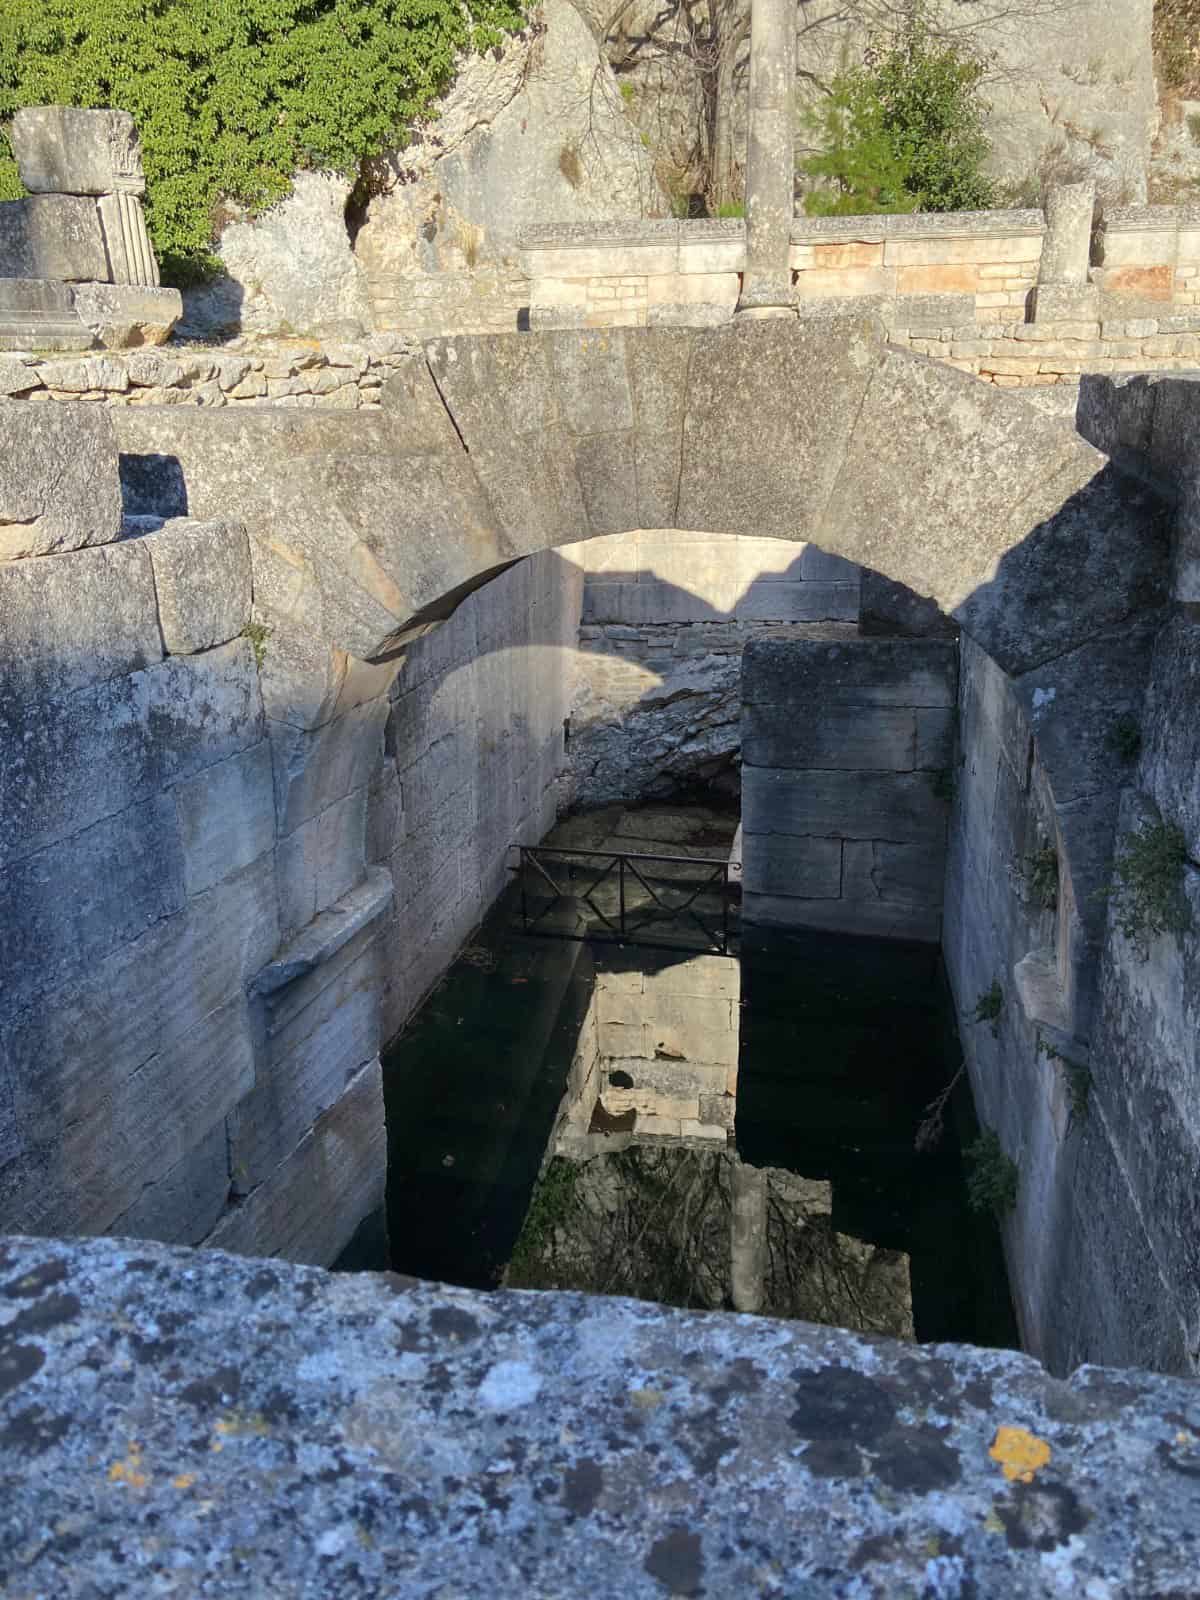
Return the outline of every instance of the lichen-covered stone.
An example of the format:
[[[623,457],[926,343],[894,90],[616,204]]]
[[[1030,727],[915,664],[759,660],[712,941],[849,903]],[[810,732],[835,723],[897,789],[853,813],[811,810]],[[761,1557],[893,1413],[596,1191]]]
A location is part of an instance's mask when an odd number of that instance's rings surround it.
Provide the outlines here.
[[[37,407],[9,403],[0,412],[0,562],[111,542],[121,535],[121,518],[116,445],[111,416],[101,409]]]
[[[1022,1355],[949,1346],[921,1348],[829,1329],[570,1294],[474,1293],[387,1276],[355,1277],[127,1241],[0,1241],[0,1458],[9,1482],[0,1520],[8,1592],[99,1599],[129,1594],[133,1561],[139,1586],[243,1596],[471,1594],[838,1597],[1187,1594],[1194,1586],[1200,1505],[1200,1389],[1180,1381],[1086,1367],[1064,1384]]]

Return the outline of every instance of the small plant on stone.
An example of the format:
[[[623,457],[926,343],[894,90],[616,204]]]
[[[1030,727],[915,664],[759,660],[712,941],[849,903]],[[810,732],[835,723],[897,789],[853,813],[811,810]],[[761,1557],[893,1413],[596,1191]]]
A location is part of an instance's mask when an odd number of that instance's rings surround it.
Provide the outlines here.
[[[1071,1058],[1043,1039],[1038,1048],[1061,1070],[1069,1111],[1067,1131],[1077,1122],[1083,1120],[1087,1115],[1091,1084],[1091,1072],[1087,1066]]]
[[[991,1211],[998,1217],[1006,1216],[1015,1206],[1019,1183],[1019,1166],[1006,1154],[995,1131],[985,1127],[975,1141],[965,1150],[967,1199],[971,1209],[978,1212]]]
[[[1117,926],[1144,961],[1151,939],[1165,933],[1181,934],[1191,927],[1190,909],[1183,893],[1183,878],[1188,859],[1185,835],[1177,825],[1161,821],[1143,824],[1137,832],[1127,835],[1114,863],[1114,877],[1106,892],[1113,905]]]
[[[1142,736],[1139,722],[1131,713],[1123,713],[1115,719],[1109,731],[1106,742],[1109,748],[1120,761],[1127,765],[1132,765],[1139,757],[1142,745]]]
[[[951,804],[955,798],[956,790],[956,783],[953,771],[947,768],[937,770],[930,775],[930,786],[935,799],[947,804]]]
[[[987,990],[980,993],[970,1019],[975,1023],[989,1022],[993,1036],[998,1036],[999,1030],[997,1024],[1003,1008],[1003,989],[997,979]]]
[[[565,143],[560,149],[558,160],[559,171],[572,189],[579,188],[585,175],[578,149],[574,145]]]
[[[1032,853],[1024,862],[1024,871],[1031,898],[1035,904],[1046,910],[1055,910],[1058,902],[1059,868],[1058,854],[1053,844],[1048,843]]]
[[[261,671],[265,661],[267,641],[273,630],[262,622],[256,621],[249,621],[242,630],[242,635],[251,643],[257,668]]]

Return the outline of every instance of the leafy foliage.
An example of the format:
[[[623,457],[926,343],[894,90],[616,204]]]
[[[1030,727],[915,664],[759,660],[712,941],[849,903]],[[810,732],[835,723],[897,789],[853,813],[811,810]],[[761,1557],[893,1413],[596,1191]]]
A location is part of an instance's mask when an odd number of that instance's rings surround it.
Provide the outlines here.
[[[1002,1011],[1004,998],[1002,985],[995,979],[988,989],[980,993],[970,1019],[976,1023],[991,1022],[993,1035],[998,1033],[997,1023]]]
[[[1030,895],[1035,904],[1046,910],[1056,910],[1058,899],[1059,873],[1058,853],[1054,845],[1049,843],[1040,847],[1025,860],[1024,869]]]
[[[801,165],[805,174],[828,182],[806,197],[806,209],[812,216],[981,209],[993,204],[993,185],[982,170],[990,148],[983,131],[983,106],[976,93],[987,64],[960,45],[934,37],[918,11],[892,41],[869,48],[862,66],[836,76],[829,96],[811,116],[810,126],[821,149]]]
[[[975,1211],[991,1211],[1002,1217],[1013,1209],[1016,1203],[1019,1181],[1019,1167],[1005,1152],[995,1131],[984,1127],[978,1138],[964,1151],[967,1168],[966,1181],[968,1205]]]
[[[1138,719],[1130,713],[1123,713],[1116,717],[1107,736],[1106,743],[1119,760],[1127,764],[1135,763],[1140,755],[1142,746],[1142,735]]]
[[[1143,824],[1138,831],[1127,836],[1114,862],[1114,878],[1107,892],[1114,904],[1117,926],[1144,959],[1150,939],[1164,933],[1183,933],[1191,926],[1190,908],[1183,894],[1183,876],[1188,860],[1185,836],[1179,826],[1161,821]]]
[[[522,23],[520,0],[262,0],[4,0],[0,7],[0,124],[20,106],[45,103],[119,107],[133,113],[142,139],[148,185],[147,218],[166,281],[188,282],[213,270],[211,248],[225,201],[260,210],[286,195],[295,170],[313,168],[356,174],[365,159],[400,145],[451,77],[457,51],[490,47]],[[11,151],[0,132],[0,199],[21,194]]]

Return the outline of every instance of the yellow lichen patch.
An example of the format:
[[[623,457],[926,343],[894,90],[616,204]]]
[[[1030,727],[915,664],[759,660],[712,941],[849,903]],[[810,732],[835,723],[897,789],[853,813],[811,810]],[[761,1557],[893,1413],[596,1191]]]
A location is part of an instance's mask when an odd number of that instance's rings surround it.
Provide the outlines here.
[[[665,1397],[662,1391],[649,1387],[631,1390],[629,1396],[631,1403],[640,1409],[653,1409],[662,1403]]]
[[[243,1436],[265,1436],[270,1434],[270,1428],[264,1417],[259,1413],[228,1412],[214,1423],[214,1431],[225,1438]]]
[[[179,1490],[186,1490],[191,1488],[194,1484],[196,1480],[194,1475],[189,1473],[184,1473],[176,1476],[172,1479],[172,1483],[173,1487]]]
[[[108,1480],[115,1483],[123,1483],[138,1489],[146,1487],[149,1481],[148,1475],[142,1471],[142,1455],[141,1446],[135,1441],[130,1441],[126,1460],[112,1462],[108,1469]]]
[[[1049,1462],[1052,1453],[1047,1442],[1020,1427],[1000,1426],[988,1454],[1000,1464],[1006,1479],[1031,1484],[1036,1473]]]

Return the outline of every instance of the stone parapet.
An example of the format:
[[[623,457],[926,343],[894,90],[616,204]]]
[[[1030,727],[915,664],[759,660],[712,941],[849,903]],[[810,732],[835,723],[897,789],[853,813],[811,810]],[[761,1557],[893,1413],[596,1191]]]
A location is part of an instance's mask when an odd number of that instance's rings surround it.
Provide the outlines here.
[[[823,1327],[566,1293],[476,1292],[381,1275],[352,1275],[120,1241],[9,1239],[0,1244],[9,1345],[0,1415],[0,1461],[14,1484],[5,1507],[10,1570],[20,1591],[100,1600],[128,1594],[130,1550],[149,1584],[207,1586],[226,1597],[381,1594],[513,1592],[516,1556],[529,1595],[621,1594],[639,1600],[676,1595],[803,1594],[811,1600],[917,1594],[1185,1595],[1195,1586],[1195,1549],[1183,1535],[1200,1521],[1200,1388],[1183,1381],[1088,1366],[1059,1382],[1026,1355],[961,1346],[925,1347]]]

